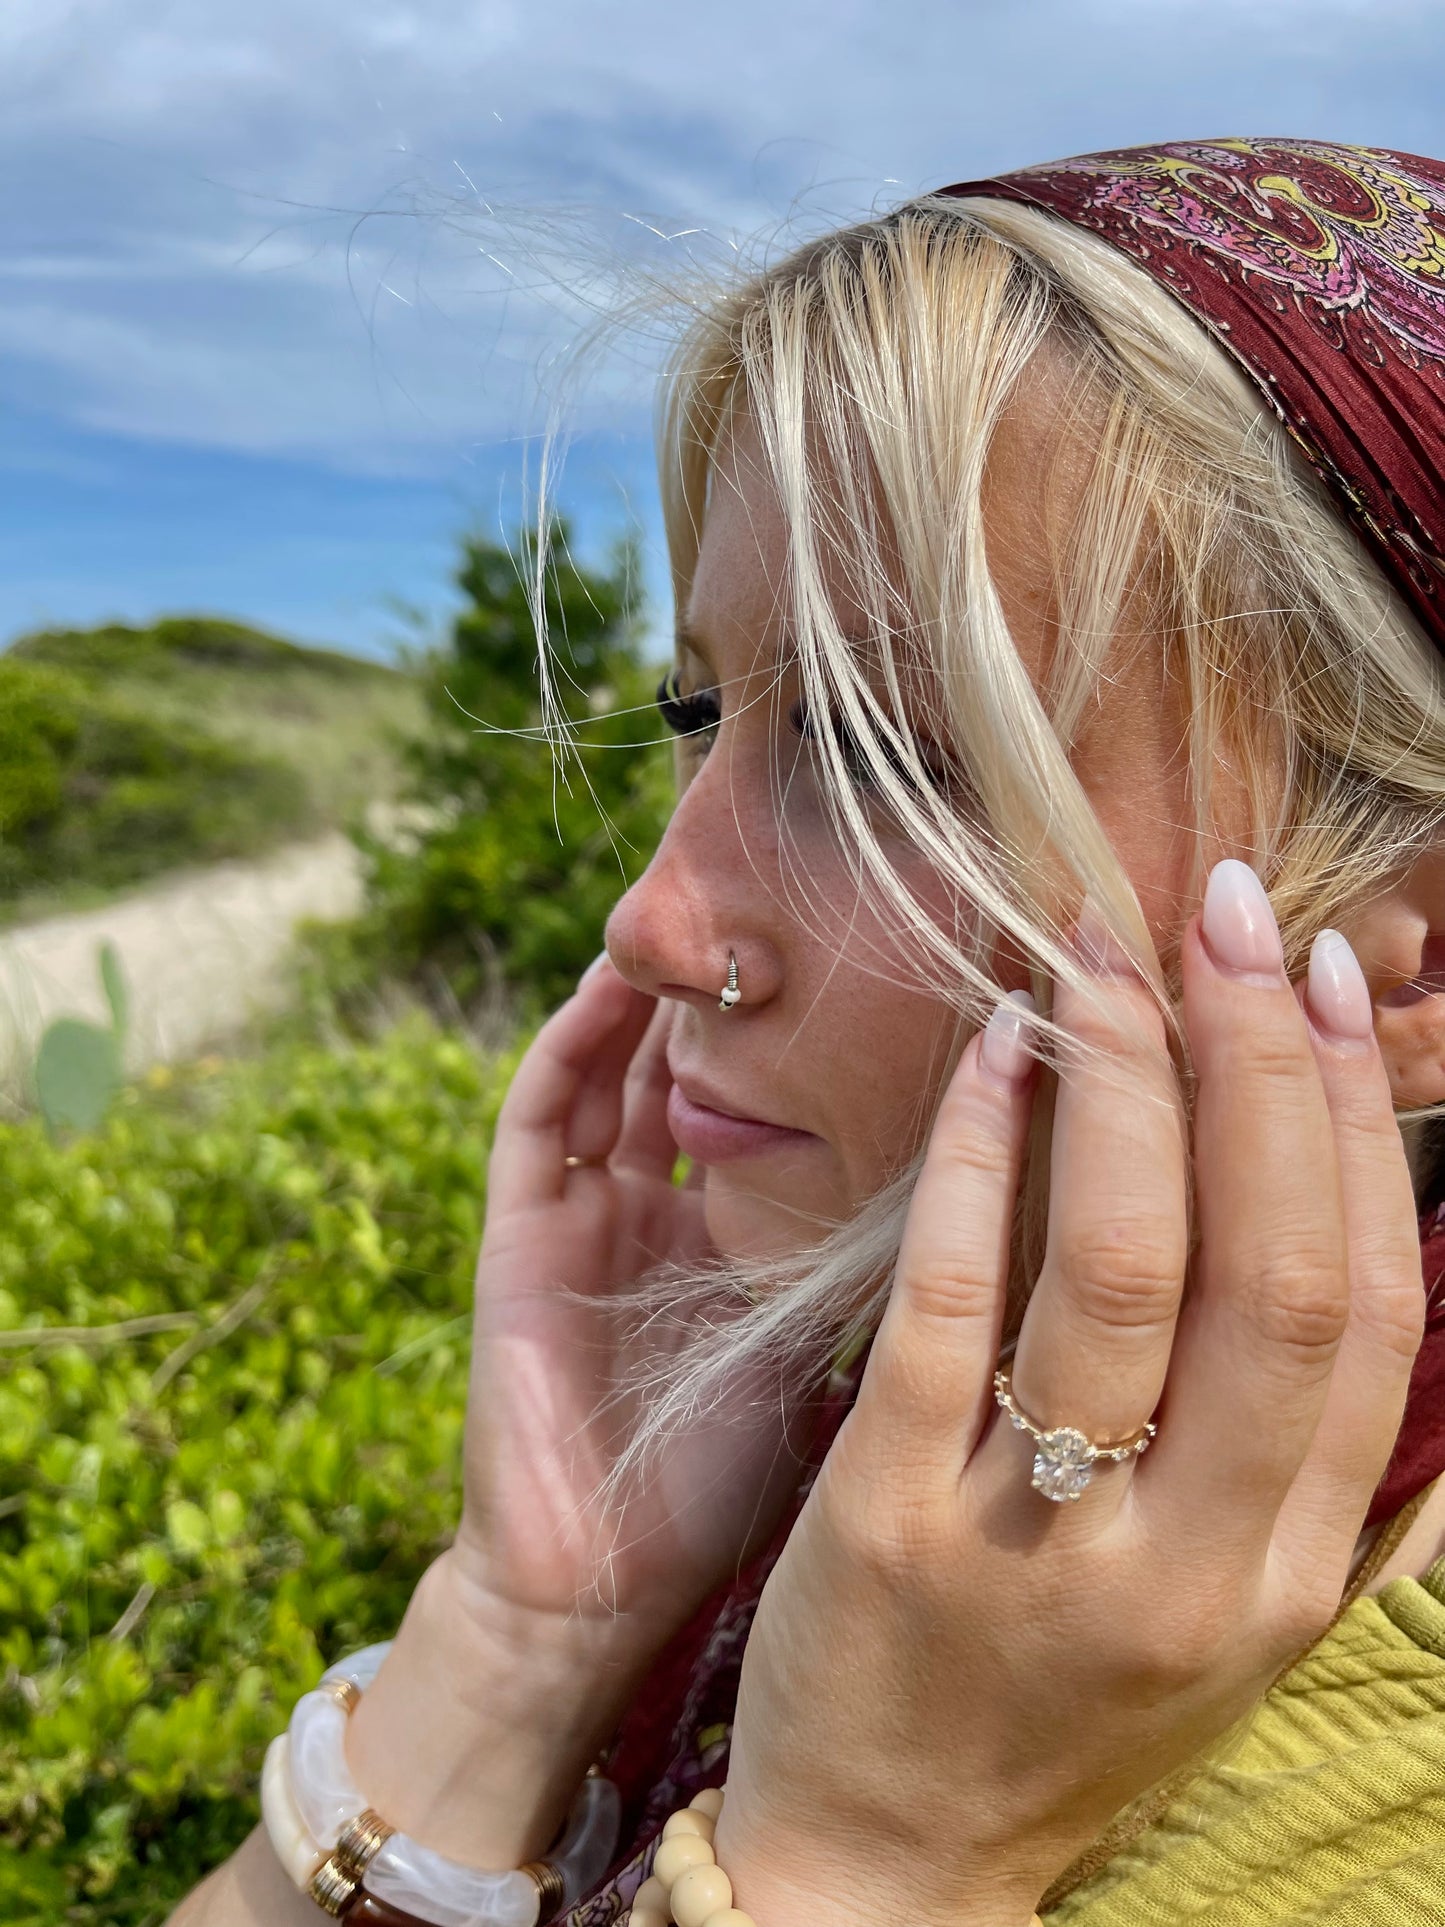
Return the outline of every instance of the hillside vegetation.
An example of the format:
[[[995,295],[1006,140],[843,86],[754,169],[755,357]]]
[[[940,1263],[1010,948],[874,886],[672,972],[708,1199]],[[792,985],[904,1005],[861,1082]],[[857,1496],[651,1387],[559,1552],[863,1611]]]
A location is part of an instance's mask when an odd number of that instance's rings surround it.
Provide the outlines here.
[[[399,736],[412,733],[423,714],[420,694],[407,671],[289,642],[236,624],[179,617],[142,630],[124,627],[45,632],[23,638],[0,657],[0,922],[18,922],[58,908],[83,906],[169,869],[258,852],[356,819],[370,802],[392,798],[399,778]]]
[[[180,1898],[254,1826],[263,1750],[329,1659],[393,1633],[418,1578],[450,1537],[458,1509],[473,1286],[494,1121],[534,1019],[567,994],[602,943],[607,909],[647,860],[664,824],[673,778],[624,548],[599,568],[576,564],[562,529],[544,556],[479,540],[465,544],[456,580],[463,601],[448,638],[415,670],[418,704],[395,798],[416,813],[406,846],[364,837],[365,913],[317,939],[300,1008],[244,1054],[153,1070],[115,1094],[96,1129],[49,1132],[39,1116],[0,1122],[0,1923],[21,1927],[161,1927]],[[31,645],[0,667],[63,681],[95,707],[122,702],[173,737],[193,728],[215,752],[260,759],[280,751],[281,721],[228,732],[203,706],[317,701],[327,730],[346,714],[368,744],[364,666],[301,665],[284,647],[209,625],[204,649],[167,646],[167,624],[140,643],[124,631]],[[579,740],[560,760],[543,724],[527,575],[540,571],[560,702]],[[506,1017],[488,1043],[454,1019],[493,1000]],[[372,698],[392,712],[413,687],[372,675]]]

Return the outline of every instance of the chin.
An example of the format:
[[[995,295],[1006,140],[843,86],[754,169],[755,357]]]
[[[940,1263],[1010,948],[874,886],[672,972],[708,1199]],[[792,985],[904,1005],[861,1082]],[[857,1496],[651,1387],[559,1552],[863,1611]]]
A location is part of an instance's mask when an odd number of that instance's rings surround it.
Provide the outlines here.
[[[710,1242],[725,1256],[742,1260],[787,1256],[819,1245],[840,1220],[840,1204],[834,1196],[821,1194],[825,1187],[788,1182],[788,1173],[780,1165],[768,1171],[753,1166],[746,1176],[740,1167],[722,1164],[708,1166],[704,1198],[705,1220]]]

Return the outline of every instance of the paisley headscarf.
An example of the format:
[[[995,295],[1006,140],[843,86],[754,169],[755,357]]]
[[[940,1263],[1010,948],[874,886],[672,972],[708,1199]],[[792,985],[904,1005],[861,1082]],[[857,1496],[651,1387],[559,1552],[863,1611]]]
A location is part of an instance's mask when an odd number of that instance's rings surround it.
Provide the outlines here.
[[[1189,310],[1249,374],[1436,645],[1445,651],[1445,493],[1440,482],[1445,435],[1445,164],[1410,154],[1302,140],[1229,138],[1093,154],[950,186],[943,194],[1007,199],[1043,208],[1097,234],[1132,257]]]

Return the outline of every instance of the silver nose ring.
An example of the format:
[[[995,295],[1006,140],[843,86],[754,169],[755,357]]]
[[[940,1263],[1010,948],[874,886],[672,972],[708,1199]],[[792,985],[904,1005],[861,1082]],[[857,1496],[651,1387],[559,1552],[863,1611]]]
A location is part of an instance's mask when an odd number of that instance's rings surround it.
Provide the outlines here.
[[[719,1008],[726,1011],[739,1002],[741,994],[738,985],[737,967],[735,955],[730,950],[727,983],[721,992]]]

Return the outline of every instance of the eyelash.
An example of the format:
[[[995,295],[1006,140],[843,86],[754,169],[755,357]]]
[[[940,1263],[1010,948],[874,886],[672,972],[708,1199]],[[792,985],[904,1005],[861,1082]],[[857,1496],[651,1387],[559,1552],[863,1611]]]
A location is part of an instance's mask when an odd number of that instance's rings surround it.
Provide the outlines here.
[[[678,686],[678,672],[675,668],[665,676],[658,686],[657,705],[663,720],[674,733],[686,737],[698,736],[717,729],[721,721],[720,701],[715,688],[683,693]],[[851,732],[840,729],[839,738],[843,753],[856,782],[863,787],[872,787],[871,774]],[[802,740],[812,740],[814,735],[810,720],[799,703],[794,703],[789,716],[790,725]],[[904,782],[911,785],[912,780],[892,750],[885,745],[885,757]],[[935,789],[946,790],[950,780],[946,773],[935,770],[930,772]]]

